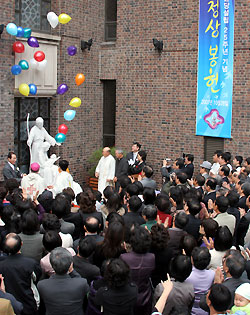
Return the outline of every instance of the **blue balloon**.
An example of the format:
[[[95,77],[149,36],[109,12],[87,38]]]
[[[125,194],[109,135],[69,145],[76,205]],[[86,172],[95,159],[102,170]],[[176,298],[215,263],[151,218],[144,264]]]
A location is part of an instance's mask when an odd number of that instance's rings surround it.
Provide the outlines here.
[[[58,133],[55,137],[56,142],[59,143],[63,143],[66,139],[66,135],[62,133]]]
[[[30,92],[31,95],[36,95],[37,91],[37,86],[34,84],[29,84]]]
[[[17,35],[15,36],[19,37],[23,37],[24,35],[24,29],[23,28],[19,26],[18,28],[17,26]]]
[[[20,65],[15,65],[11,67],[11,71],[13,75],[19,75],[22,71],[22,69]]]
[[[65,111],[64,115],[64,119],[68,121],[69,121],[73,120],[76,114],[76,111],[74,110],[69,110]]]
[[[14,23],[10,23],[6,26],[6,30],[10,35],[15,36],[17,35],[17,27]]]

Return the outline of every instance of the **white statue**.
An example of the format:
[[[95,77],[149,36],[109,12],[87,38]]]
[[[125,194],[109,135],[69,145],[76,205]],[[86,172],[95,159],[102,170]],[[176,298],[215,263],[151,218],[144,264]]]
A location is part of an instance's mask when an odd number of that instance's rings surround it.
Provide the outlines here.
[[[55,146],[55,144],[59,145],[53,137],[51,137],[43,126],[44,122],[43,118],[39,117],[36,120],[36,124],[32,128],[30,132],[28,137],[27,144],[30,148],[30,155],[31,153],[30,160],[30,164],[34,163],[35,162],[39,164],[39,154],[42,150],[44,153],[43,145],[45,140],[51,146]]]

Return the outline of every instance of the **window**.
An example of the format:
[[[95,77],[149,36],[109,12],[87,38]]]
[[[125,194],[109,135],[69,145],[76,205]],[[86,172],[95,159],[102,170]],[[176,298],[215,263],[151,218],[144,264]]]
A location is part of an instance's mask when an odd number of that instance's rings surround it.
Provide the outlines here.
[[[51,0],[15,0],[15,21],[18,26],[22,26],[24,28],[31,28],[32,30],[45,31],[49,31],[50,29],[49,22],[48,24],[47,17],[47,13],[51,11]]]
[[[116,35],[117,17],[117,0],[105,0],[105,41],[116,41]]]
[[[27,137],[28,139],[27,130],[27,114],[30,113],[29,126],[29,130],[34,126],[36,118],[40,116],[44,119],[44,127],[49,133],[50,129],[50,100],[47,98],[15,98],[14,113],[14,137],[15,153],[17,154],[18,164],[22,173],[29,173],[30,156],[29,149],[27,145]]]
[[[115,132],[116,110],[116,81],[114,80],[103,80],[103,134],[103,147],[107,146],[111,147],[115,145]]]
[[[218,150],[224,151],[224,139],[222,138],[208,137],[204,137],[204,159],[211,162],[213,161],[213,156],[215,151]]]

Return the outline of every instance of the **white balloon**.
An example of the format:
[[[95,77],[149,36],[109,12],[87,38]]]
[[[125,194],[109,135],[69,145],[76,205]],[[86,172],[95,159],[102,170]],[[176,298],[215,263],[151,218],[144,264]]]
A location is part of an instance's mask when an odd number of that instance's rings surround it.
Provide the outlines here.
[[[47,64],[47,60],[45,58],[43,61],[38,63],[38,65],[37,70],[41,71],[44,70]]]
[[[30,68],[35,69],[37,69],[39,63],[33,58],[32,58],[29,63]]]
[[[52,28],[54,28],[58,25],[59,21],[59,19],[57,15],[53,12],[49,12],[47,15],[47,19],[50,24]]]

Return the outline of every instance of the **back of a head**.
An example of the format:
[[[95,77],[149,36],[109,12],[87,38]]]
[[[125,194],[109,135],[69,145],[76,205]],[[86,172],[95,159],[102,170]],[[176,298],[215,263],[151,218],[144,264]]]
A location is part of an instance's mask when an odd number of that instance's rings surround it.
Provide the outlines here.
[[[0,200],[3,201],[7,195],[8,191],[6,187],[4,186],[0,186]]]
[[[175,227],[182,229],[186,226],[189,220],[188,215],[184,212],[180,212],[176,214],[175,219]]]
[[[66,171],[69,165],[69,162],[66,160],[61,160],[59,163],[59,167],[63,170],[61,171]]]
[[[5,183],[5,186],[9,193],[10,194],[12,194],[14,190],[19,188],[19,184],[17,180],[13,178],[9,178],[11,179],[7,179]]]
[[[149,204],[153,205],[155,203],[156,195],[154,189],[150,188],[145,188],[143,191],[143,196],[144,204],[147,205],[151,205]]]
[[[168,195],[162,194],[158,194],[156,198],[155,205],[159,211],[163,212],[167,214],[170,214],[170,201]]]
[[[43,244],[46,251],[50,252],[54,249],[62,246],[62,240],[60,236],[57,231],[48,231],[44,234],[43,239]]]
[[[62,218],[69,213],[70,213],[71,209],[71,206],[69,200],[63,195],[61,194],[57,196],[56,197],[52,204],[52,213],[54,214],[60,219]]]
[[[112,211],[116,212],[122,207],[120,195],[116,192],[112,194],[107,201],[106,206],[108,208],[109,212],[113,212]]]
[[[75,198],[75,194],[72,188],[70,187],[66,187],[68,188],[63,189],[62,193],[68,198],[70,202],[73,202]]]
[[[185,255],[179,255],[173,258],[172,259],[170,265],[170,274],[176,281],[183,282],[188,278],[191,273],[192,269],[192,267],[191,258]]]
[[[192,164],[194,160],[194,155],[192,154],[187,154],[186,156],[187,160],[191,162]]]
[[[45,190],[42,194],[38,196],[38,201],[43,207],[47,213],[51,211],[52,210],[53,196],[52,192],[47,190]]]
[[[149,178],[151,178],[152,177],[154,172],[152,167],[151,167],[147,165],[147,167],[146,165],[143,169],[143,173],[144,172],[146,177]]]
[[[80,239],[79,244],[79,249],[78,247],[79,255],[82,257],[86,258],[90,257],[90,256],[93,252],[95,248],[95,244],[93,240],[90,238],[86,238],[84,239]]]
[[[72,264],[73,260],[71,253],[66,249],[61,247],[58,247],[53,250],[52,251],[50,255],[50,261],[51,265],[57,275],[63,275],[67,273],[71,264]]]
[[[109,213],[106,219],[106,221],[107,221],[109,225],[114,222],[118,222],[124,226],[125,222],[124,224],[124,218],[122,216],[115,212],[110,212],[112,213]]]
[[[50,230],[54,231],[59,232],[61,227],[61,224],[58,217],[54,214],[49,213],[45,213],[42,222],[43,227],[45,230],[46,231],[50,231]]]
[[[131,185],[131,180],[127,175],[126,177],[125,175],[121,177],[120,180],[120,184],[122,189],[125,189],[130,183]]]
[[[95,195],[93,191],[94,190],[87,188],[89,189],[85,189],[80,195],[79,202],[80,207],[80,211],[84,213],[91,213],[96,212],[96,200]]]
[[[225,165],[221,167],[221,171],[223,172],[225,176],[229,176],[230,172],[230,170],[228,166]]]
[[[242,186],[241,188],[245,196],[248,197],[250,194],[250,183],[249,182],[245,182]]]
[[[216,251],[225,251],[231,248],[233,243],[233,238],[232,234],[227,226],[220,226],[217,230],[215,236],[214,243],[214,247]]]
[[[216,188],[217,182],[215,178],[208,178],[206,182],[206,184],[209,188],[210,187],[211,190],[215,190]]]
[[[191,215],[195,216],[196,215],[200,212],[201,208],[201,205],[199,201],[194,199],[190,200],[188,200],[187,203],[188,208]]]
[[[103,192],[103,194],[106,199],[109,199],[111,195],[113,195],[115,192],[115,188],[112,186],[109,186],[105,187],[105,188]]]
[[[92,217],[90,216],[86,218],[85,223],[84,225],[87,231],[91,233],[97,233],[99,230],[100,223],[98,219],[96,217]]]
[[[108,284],[109,287],[114,289],[118,288],[123,287],[129,282],[130,269],[126,262],[125,262],[121,259],[111,259],[110,263],[107,266],[105,274],[105,279],[107,280]]]
[[[157,216],[157,209],[154,205],[150,204],[144,207],[142,211],[142,215],[146,217],[146,219],[150,221],[155,220],[156,220]]]
[[[116,248],[121,246],[121,244],[124,240],[124,227],[121,223],[116,221],[116,222],[109,223],[108,228],[105,234],[105,243],[107,243],[108,244],[110,248]]]
[[[138,195],[142,195],[143,193],[144,188],[141,182],[139,181],[135,181],[133,184],[137,186],[139,189]]]
[[[176,159],[175,163],[177,167],[178,165],[179,169],[183,169],[185,167],[184,163],[184,159],[182,158],[177,158],[179,159]]]
[[[238,207],[239,197],[238,193],[232,190],[228,192],[227,197],[229,204],[230,208],[231,207],[237,208]]]
[[[161,251],[167,248],[169,237],[168,229],[161,224],[155,224],[157,225],[153,225],[151,229],[151,234],[152,242],[151,247],[153,251]]]
[[[137,185],[133,184],[129,184],[126,189],[126,190],[130,197],[137,195],[138,197],[139,193],[139,187]]]
[[[144,162],[146,161],[147,154],[146,151],[142,150],[141,149],[138,153]]]
[[[199,186],[202,186],[200,187],[204,186],[205,182],[205,177],[200,174],[199,174],[195,176],[195,178]]]
[[[13,255],[17,254],[20,250],[22,245],[22,242],[20,236],[14,233],[11,233],[7,235],[4,241],[3,247],[6,254]]]
[[[209,237],[214,238],[216,234],[217,228],[218,230],[219,224],[214,219],[210,218],[203,220],[201,225],[203,226],[205,233],[206,237],[209,238]]]
[[[102,200],[102,195],[100,191],[94,191],[95,196],[96,200],[96,201],[101,202]]]
[[[176,176],[180,182],[181,184],[185,184],[187,181],[187,177],[186,173],[178,171],[177,173],[176,171]]]
[[[149,232],[144,228],[140,226],[136,226],[132,232],[131,231],[130,243],[134,252],[140,254],[144,254],[148,252],[149,252],[151,244],[151,236]]]
[[[39,231],[40,226],[38,216],[34,210],[30,209],[28,210],[27,210],[23,213],[22,218],[21,225],[23,234],[30,235],[32,235]]]
[[[134,213],[138,212],[138,211],[141,207],[142,206],[142,202],[140,198],[137,196],[132,196],[129,200],[129,208],[131,212],[136,212]]]
[[[215,204],[217,205],[218,209],[221,213],[225,213],[227,211],[229,204],[227,197],[223,196],[220,196],[216,198]]]
[[[231,294],[228,288],[226,287],[222,284],[213,284],[210,290],[207,301],[208,301],[208,306],[211,302],[211,306],[218,312],[224,312],[228,310],[231,303]]]
[[[180,242],[180,249],[185,251],[185,254],[190,257],[193,250],[197,245],[197,242],[193,235],[188,234],[183,236]]]
[[[239,251],[235,250],[230,250],[226,253],[225,257],[226,261],[226,265],[231,276],[236,279],[239,279],[242,275],[245,269],[246,265],[246,261]]]
[[[193,263],[195,268],[201,270],[205,270],[208,266],[211,260],[211,255],[209,251],[206,247],[195,247],[192,252],[191,257],[192,255]]]

